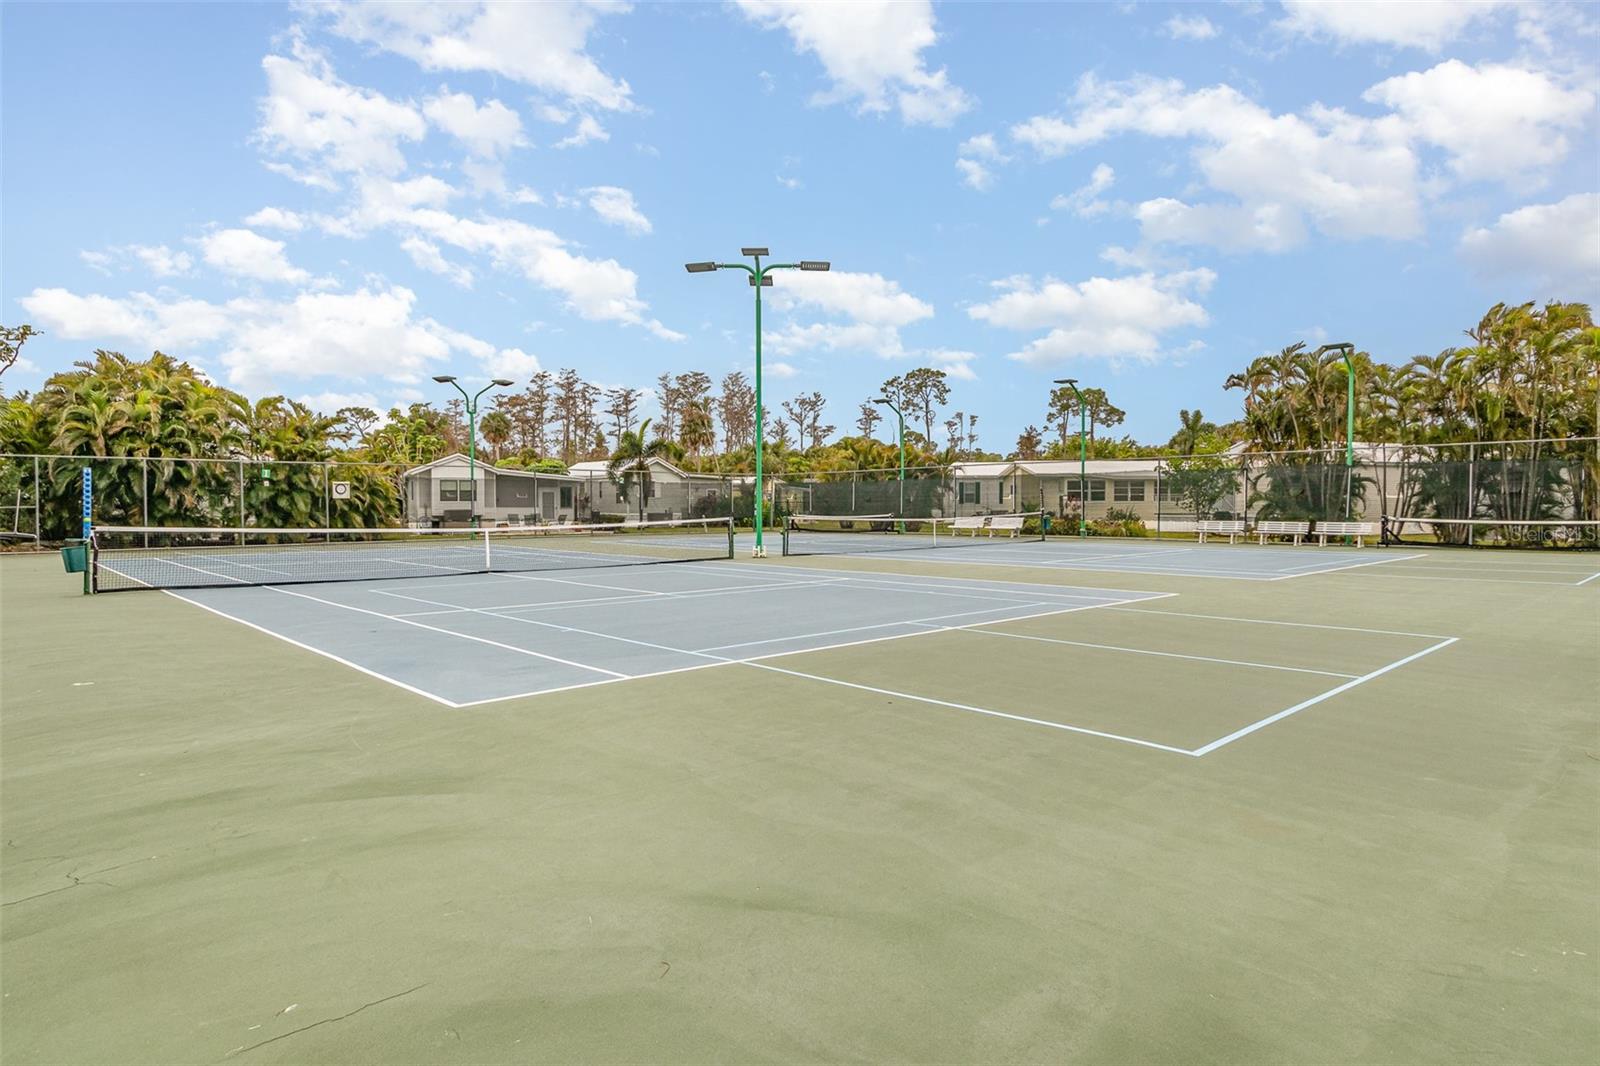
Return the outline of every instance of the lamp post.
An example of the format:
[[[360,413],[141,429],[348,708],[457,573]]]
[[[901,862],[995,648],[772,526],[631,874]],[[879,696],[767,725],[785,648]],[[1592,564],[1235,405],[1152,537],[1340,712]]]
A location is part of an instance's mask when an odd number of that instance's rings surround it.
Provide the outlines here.
[[[1086,424],[1087,410],[1082,395],[1077,386],[1077,379],[1055,379],[1054,383],[1058,385],[1068,385],[1072,390],[1080,410],[1080,490],[1079,509],[1080,513],[1079,532],[1080,537],[1087,537],[1086,516],[1088,497],[1086,473],[1086,454],[1087,432]]]
[[[469,503],[469,526],[477,527],[478,521],[477,510],[478,494],[475,467],[475,440],[476,436],[475,423],[478,399],[495,386],[508,387],[515,383],[509,380],[497,378],[476,393],[470,396],[461,386],[454,375],[434,375],[433,380],[440,383],[450,384],[460,392],[465,401],[469,424],[469,480],[471,487],[471,495]]]
[[[879,397],[871,401],[875,404],[889,407],[897,416],[898,422],[899,464],[898,476],[899,484],[899,500],[897,517],[902,520],[898,525],[900,532],[904,532],[904,510],[905,450],[904,425],[904,418],[902,410],[887,397]]]
[[[786,269],[799,269],[805,271],[829,271],[830,263],[826,261],[803,261],[762,266],[761,258],[770,254],[766,247],[746,247],[741,249],[741,255],[753,258],[754,266],[743,263],[696,262],[686,264],[686,270],[691,273],[713,272],[720,269],[739,269],[747,272],[749,284],[755,289],[755,369],[754,378],[755,400],[755,494],[754,513],[755,539],[752,558],[766,557],[763,535],[764,520],[763,503],[764,410],[762,396],[761,288],[773,284],[770,271]]]
[[[1353,359],[1354,345],[1348,341],[1321,345],[1313,355],[1313,360],[1317,362],[1324,353],[1337,350],[1343,358],[1347,380],[1346,441],[1346,451],[1347,483],[1345,516],[1346,520],[1350,520],[1353,507],[1353,447],[1354,425],[1354,370]]]

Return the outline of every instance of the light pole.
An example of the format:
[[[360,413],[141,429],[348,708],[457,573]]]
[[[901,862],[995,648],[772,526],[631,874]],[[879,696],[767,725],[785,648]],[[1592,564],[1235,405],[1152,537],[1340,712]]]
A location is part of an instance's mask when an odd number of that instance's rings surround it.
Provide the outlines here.
[[[478,399],[495,386],[508,387],[515,383],[509,380],[497,378],[473,395],[469,395],[460,385],[454,375],[434,375],[433,381],[450,384],[464,397],[469,423],[469,478],[471,496],[469,503],[469,526],[477,527],[478,521],[477,510],[478,494],[475,470],[475,422]]]
[[[770,271],[785,269],[799,269],[805,271],[829,271],[830,263],[826,261],[801,261],[797,263],[772,264],[762,267],[761,258],[770,254],[766,247],[743,247],[740,254],[753,258],[754,266],[743,263],[697,262],[685,264],[689,273],[712,272],[721,269],[739,269],[747,272],[749,284],[755,289],[755,369],[754,378],[755,400],[755,499],[754,510],[755,544],[751,557],[763,559],[766,555],[763,536],[763,462],[764,448],[762,386],[761,287],[773,285]]]
[[[1077,379],[1055,379],[1054,383],[1058,385],[1066,385],[1071,388],[1080,410],[1080,489],[1079,510],[1080,514],[1079,531],[1080,537],[1086,537],[1086,515],[1088,499],[1086,472],[1086,451],[1087,433],[1086,422],[1087,410],[1082,395],[1077,386]]]
[[[888,406],[898,417],[899,466],[898,476],[899,484],[899,500],[897,517],[902,520],[899,524],[900,531],[904,532],[903,520],[905,516],[904,510],[905,451],[904,422],[903,411],[887,397],[880,397],[873,400],[874,404]]]
[[[1354,405],[1355,400],[1353,355],[1354,345],[1348,341],[1321,345],[1313,355],[1313,360],[1318,362],[1324,353],[1335,350],[1339,351],[1344,361],[1347,380],[1346,447],[1347,486],[1345,516],[1346,520],[1350,519],[1353,506],[1352,478],[1353,467]]]

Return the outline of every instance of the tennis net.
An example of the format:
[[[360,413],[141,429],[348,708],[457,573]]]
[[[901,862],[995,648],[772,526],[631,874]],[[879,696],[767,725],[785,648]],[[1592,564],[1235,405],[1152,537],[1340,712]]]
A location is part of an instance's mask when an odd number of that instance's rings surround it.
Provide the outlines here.
[[[886,514],[862,515],[791,515],[785,523],[783,534],[783,555],[793,556],[915,550],[1044,541],[1041,512],[1025,512],[1009,514],[947,518],[901,518]]]
[[[1523,548],[1600,549],[1600,521],[1579,519],[1508,520],[1491,518],[1464,519],[1399,516],[1382,516],[1382,542],[1387,545]]]
[[[98,592],[311,583],[579,569],[733,558],[734,529],[731,518],[702,519],[510,528],[458,529],[288,529],[209,527],[94,527],[91,540],[92,589]]]

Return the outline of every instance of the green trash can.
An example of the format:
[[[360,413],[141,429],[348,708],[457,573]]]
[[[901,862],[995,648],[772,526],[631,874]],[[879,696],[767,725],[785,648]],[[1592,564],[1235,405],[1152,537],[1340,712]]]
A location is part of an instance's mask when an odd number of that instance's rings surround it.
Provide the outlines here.
[[[88,544],[82,540],[70,540],[60,549],[65,569],[69,573],[85,573],[88,568]]]

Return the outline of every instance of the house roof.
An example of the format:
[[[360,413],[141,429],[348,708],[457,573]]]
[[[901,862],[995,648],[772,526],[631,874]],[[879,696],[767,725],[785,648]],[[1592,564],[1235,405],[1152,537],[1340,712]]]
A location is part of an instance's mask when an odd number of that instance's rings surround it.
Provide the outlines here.
[[[497,466],[489,462],[479,461],[477,465],[484,470],[492,472],[494,476],[533,477],[544,479],[564,479],[575,480],[570,475],[551,472],[537,472]],[[406,470],[403,475],[407,478],[425,473],[441,467],[469,464],[470,458],[463,453],[457,452],[445,456],[432,462]]]

